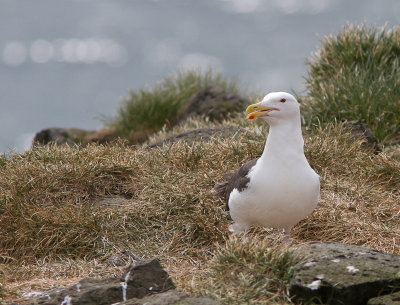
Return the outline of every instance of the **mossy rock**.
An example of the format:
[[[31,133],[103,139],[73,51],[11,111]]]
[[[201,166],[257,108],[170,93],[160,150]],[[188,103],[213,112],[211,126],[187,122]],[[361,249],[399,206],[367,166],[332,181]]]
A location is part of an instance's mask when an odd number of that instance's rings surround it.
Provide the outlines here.
[[[347,305],[358,305],[366,304],[369,299],[396,291],[400,290],[400,279],[399,274],[400,260],[400,256],[383,253],[373,249],[351,245],[347,245],[338,243],[321,243],[297,248],[293,253],[303,258],[294,266],[294,267],[289,289],[293,301],[308,303],[313,302],[325,304],[336,305],[342,304]]]
[[[230,114],[236,112],[243,112],[250,101],[235,94],[230,93],[221,88],[216,86],[212,86],[198,92],[192,96],[181,118],[181,122],[192,116],[197,115],[207,117],[212,121],[221,121],[229,117]]]

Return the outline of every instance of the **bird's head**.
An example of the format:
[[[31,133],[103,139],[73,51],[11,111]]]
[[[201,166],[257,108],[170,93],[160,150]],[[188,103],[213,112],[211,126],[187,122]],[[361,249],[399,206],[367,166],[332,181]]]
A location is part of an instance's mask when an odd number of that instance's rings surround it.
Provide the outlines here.
[[[300,111],[300,105],[297,101],[294,96],[288,93],[284,92],[273,92],[266,95],[261,102],[251,105],[247,107],[246,111],[248,115],[248,119],[261,118],[265,119],[269,123],[283,119],[295,117],[299,117]]]

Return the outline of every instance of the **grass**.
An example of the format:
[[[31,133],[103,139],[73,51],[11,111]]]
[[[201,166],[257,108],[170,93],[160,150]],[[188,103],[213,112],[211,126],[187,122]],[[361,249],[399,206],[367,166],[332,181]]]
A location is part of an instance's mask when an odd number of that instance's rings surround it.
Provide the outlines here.
[[[213,198],[210,189],[222,179],[222,174],[259,155],[263,147],[266,127],[239,117],[220,124],[238,126],[249,130],[229,139],[214,138],[207,142],[182,143],[150,149],[145,145],[129,147],[120,144],[106,145],[90,145],[84,148],[58,147],[54,146],[38,147],[24,153],[2,157],[0,165],[1,232],[0,249],[0,282],[4,284],[1,292],[6,300],[18,300],[16,292],[45,289],[57,284],[70,284],[85,276],[117,276],[121,270],[106,263],[108,257],[125,249],[140,257],[158,256],[179,287],[186,290],[219,298],[230,304],[250,303],[254,304],[287,303],[286,282],[292,259],[280,246],[283,235],[276,230],[253,228],[249,234],[250,243],[231,240],[227,229],[230,222],[228,214],[223,210],[224,202]],[[311,164],[321,176],[321,201],[313,214],[293,229],[293,246],[319,241],[335,241],[372,247],[386,252],[400,254],[399,208],[400,162],[384,153],[375,157],[359,149],[360,143],[348,135],[341,124],[330,124],[324,127],[304,130],[306,154]],[[177,132],[195,127],[215,127],[220,125],[193,118],[169,132]],[[229,284],[222,285],[222,273]],[[152,140],[163,136],[161,131]],[[263,272],[269,276],[262,277]]]
[[[220,73],[213,73],[211,69],[204,73],[194,70],[189,70],[172,75],[165,78],[153,88],[145,88],[134,91],[129,91],[129,96],[123,99],[117,114],[113,119],[105,120],[106,124],[115,129],[117,134],[134,142],[143,142],[148,136],[166,126],[171,127],[178,121],[193,94],[198,92],[211,86],[217,86],[231,93],[238,93],[237,83],[226,80]]]
[[[305,114],[308,119],[315,123],[319,121],[324,122],[331,122],[335,119],[340,120],[354,120],[363,119],[370,127],[381,142],[386,143],[400,139],[400,27],[395,27],[391,29],[379,28],[373,26],[348,24],[338,34],[326,36],[322,41],[321,45],[308,61],[308,74],[306,81],[308,91],[305,100],[310,106]]]
[[[233,237],[216,251],[216,257],[210,267],[210,272],[207,276],[209,281],[204,284],[205,294],[221,300],[226,304],[287,304],[290,300],[287,290],[287,286],[290,282],[292,267],[296,260],[290,252],[285,248],[281,246],[272,247],[268,241],[259,239],[255,237],[251,240],[245,241]]]

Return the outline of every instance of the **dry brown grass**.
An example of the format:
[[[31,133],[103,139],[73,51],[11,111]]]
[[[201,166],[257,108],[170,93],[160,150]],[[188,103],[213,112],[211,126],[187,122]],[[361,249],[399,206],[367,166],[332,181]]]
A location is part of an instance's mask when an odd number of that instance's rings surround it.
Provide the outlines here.
[[[310,162],[321,176],[321,200],[315,212],[295,230],[295,236],[301,238],[314,238],[319,241],[336,241],[375,248],[388,253],[400,254],[399,220],[400,216],[400,163],[397,159],[388,157],[385,153],[376,156],[359,150],[359,142],[354,140],[351,135],[344,133],[339,126],[335,127],[330,127],[326,130],[320,129],[313,136],[306,139],[306,153]]]
[[[229,239],[227,230],[230,220],[223,208],[224,202],[213,198],[210,190],[216,182],[220,182],[223,174],[262,152],[266,128],[263,124],[257,126],[242,119],[235,119],[222,124],[239,125],[256,133],[239,133],[232,139],[213,139],[209,142],[181,143],[150,149],[146,146],[126,147],[120,143],[107,146],[89,146],[84,148],[56,147],[39,147],[25,153],[0,158],[0,258],[3,263],[0,267],[0,296],[8,300],[17,299],[17,292],[50,288],[55,282],[68,284],[86,276],[119,276],[121,269],[105,264],[106,258],[126,248],[138,257],[158,256],[173,277],[178,286],[186,290],[213,295],[232,303],[250,299],[254,304],[283,303],[287,301],[284,280],[288,270],[283,263],[279,269],[269,271],[273,280],[268,283],[257,277],[255,281],[243,281],[261,266],[272,266],[290,259],[280,247],[282,234],[276,230],[253,228],[249,234],[250,242]],[[321,201],[314,213],[294,228],[292,246],[321,241],[334,241],[371,247],[389,253],[400,254],[399,204],[400,200],[400,164],[399,159],[382,154],[377,156],[361,151],[358,143],[337,124],[305,131],[306,154],[311,164],[321,176]],[[211,125],[202,121],[191,120],[184,126],[177,127],[175,131]],[[226,274],[230,284],[226,287],[217,283],[221,274]],[[117,198],[123,198],[122,205],[116,206],[110,203]],[[234,264],[227,257],[241,263],[239,268],[234,270]],[[270,287],[265,294],[260,294],[258,287]],[[155,135],[153,140],[162,136]]]

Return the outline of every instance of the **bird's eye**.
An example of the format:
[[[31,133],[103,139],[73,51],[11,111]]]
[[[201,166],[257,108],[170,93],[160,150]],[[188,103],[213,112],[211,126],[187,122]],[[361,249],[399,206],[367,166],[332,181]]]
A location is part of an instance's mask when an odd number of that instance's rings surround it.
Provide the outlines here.
[[[280,100],[281,104],[282,103],[286,102],[286,100],[287,99],[283,98],[281,99]]]

